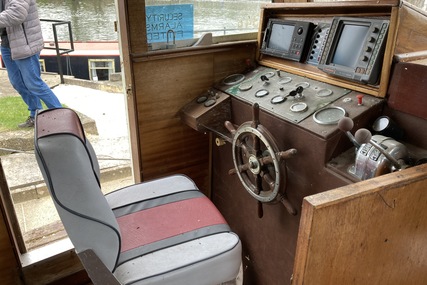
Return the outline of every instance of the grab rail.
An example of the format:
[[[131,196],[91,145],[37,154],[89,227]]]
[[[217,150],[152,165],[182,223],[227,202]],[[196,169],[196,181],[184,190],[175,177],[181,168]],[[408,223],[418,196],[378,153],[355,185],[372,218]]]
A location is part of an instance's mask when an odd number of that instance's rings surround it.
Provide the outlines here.
[[[54,47],[46,46],[43,48],[48,49],[56,50],[56,55],[58,67],[58,72],[60,76],[60,79],[62,84],[64,83],[63,72],[61,61],[61,55],[66,54],[67,54],[74,51],[74,44],[72,30],[70,21],[65,21],[46,19],[40,19],[40,21],[45,22],[51,22],[52,24],[53,33],[54,39]],[[68,36],[69,38],[67,42],[69,42],[70,46],[70,48],[63,48],[59,47],[57,28],[60,25],[67,25],[68,27]]]

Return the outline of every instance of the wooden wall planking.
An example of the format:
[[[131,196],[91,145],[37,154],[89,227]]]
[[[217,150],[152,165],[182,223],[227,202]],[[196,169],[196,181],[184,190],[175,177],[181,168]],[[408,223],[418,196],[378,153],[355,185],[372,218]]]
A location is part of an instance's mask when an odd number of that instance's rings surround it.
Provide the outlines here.
[[[410,52],[423,51],[427,50],[427,23],[426,19],[427,15],[427,12],[415,7],[407,2],[403,2],[402,6],[400,9],[400,17],[399,28],[397,37],[395,45],[395,54],[410,53]]]
[[[182,123],[179,117],[179,110],[192,100],[213,86],[216,82],[233,73],[243,72],[247,68],[246,59],[254,60],[256,45],[254,41],[246,44],[237,43],[225,48],[201,49],[200,52],[184,51],[182,56],[172,56],[165,55],[147,59],[143,58],[134,58],[133,70],[135,86],[134,85],[138,123],[138,132],[142,165],[142,174],[143,180],[148,180],[162,176],[179,172],[190,176],[205,193],[209,192],[210,185],[209,174],[210,160],[209,145],[210,141],[208,135],[197,132]]]

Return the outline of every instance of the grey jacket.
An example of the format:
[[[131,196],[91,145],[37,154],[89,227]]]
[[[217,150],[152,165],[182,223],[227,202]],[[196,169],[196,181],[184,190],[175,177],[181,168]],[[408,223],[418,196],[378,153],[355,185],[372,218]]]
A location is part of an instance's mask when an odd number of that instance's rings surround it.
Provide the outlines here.
[[[36,0],[4,0],[4,11],[0,13],[0,28],[5,27],[6,29],[12,56],[12,59],[23,59],[38,53],[43,49],[44,44],[40,22],[37,9]]]

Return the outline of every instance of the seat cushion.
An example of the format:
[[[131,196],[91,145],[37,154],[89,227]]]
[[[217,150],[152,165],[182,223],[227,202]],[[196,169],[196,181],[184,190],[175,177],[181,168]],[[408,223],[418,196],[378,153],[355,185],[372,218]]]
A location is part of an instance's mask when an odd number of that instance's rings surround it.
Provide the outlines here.
[[[212,285],[219,284],[233,279],[237,276],[241,260],[241,244],[238,237],[233,233],[221,233],[204,237],[166,248],[131,260],[119,266],[114,273],[116,277],[122,284],[178,285]]]
[[[198,188],[192,180],[186,176],[181,174],[178,174],[169,176],[126,187],[106,194],[105,196],[111,208],[115,210],[130,204],[133,204],[138,201],[149,201],[163,196],[165,197],[175,193],[185,192],[189,190],[198,191]]]
[[[114,272],[117,278],[124,284],[218,284],[234,278],[238,272],[241,256],[241,246],[238,237],[232,232],[222,216],[210,200],[198,190],[191,179],[182,175],[177,175],[131,186],[106,195],[107,200],[112,207],[120,228],[122,240],[118,265]]]

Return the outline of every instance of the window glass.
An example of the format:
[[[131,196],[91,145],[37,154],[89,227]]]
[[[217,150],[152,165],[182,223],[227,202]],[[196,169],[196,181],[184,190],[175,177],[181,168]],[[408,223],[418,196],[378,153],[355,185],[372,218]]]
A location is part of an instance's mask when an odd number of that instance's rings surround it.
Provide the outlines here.
[[[427,9],[427,0],[407,0],[407,2],[413,5],[426,11]],[[333,2],[340,1],[342,0],[314,0],[311,2]]]
[[[179,47],[176,42],[184,40],[197,39],[206,33],[212,33],[212,36],[219,36],[258,32],[260,8],[262,4],[273,2],[271,0],[251,1],[236,0],[210,1],[203,0],[189,1],[169,1],[153,0],[146,3],[147,40],[149,44],[164,43],[161,48],[170,48]]]

